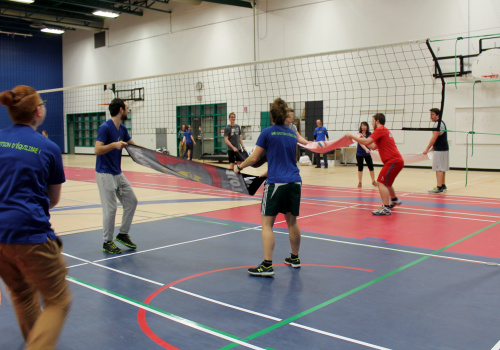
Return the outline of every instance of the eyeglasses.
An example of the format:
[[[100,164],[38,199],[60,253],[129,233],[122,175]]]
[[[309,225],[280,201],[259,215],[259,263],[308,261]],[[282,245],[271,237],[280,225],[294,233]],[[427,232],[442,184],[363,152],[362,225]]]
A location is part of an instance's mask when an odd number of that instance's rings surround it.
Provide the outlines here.
[[[38,105],[41,106],[43,106],[41,105],[46,106],[47,100],[42,100],[42,102]]]

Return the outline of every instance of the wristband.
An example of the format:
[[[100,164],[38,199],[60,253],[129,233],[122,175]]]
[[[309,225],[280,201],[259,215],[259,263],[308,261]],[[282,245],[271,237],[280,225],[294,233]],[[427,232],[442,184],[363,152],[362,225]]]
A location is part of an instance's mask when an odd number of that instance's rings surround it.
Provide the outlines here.
[[[236,164],[237,168],[241,171],[243,169],[241,169],[239,164]]]

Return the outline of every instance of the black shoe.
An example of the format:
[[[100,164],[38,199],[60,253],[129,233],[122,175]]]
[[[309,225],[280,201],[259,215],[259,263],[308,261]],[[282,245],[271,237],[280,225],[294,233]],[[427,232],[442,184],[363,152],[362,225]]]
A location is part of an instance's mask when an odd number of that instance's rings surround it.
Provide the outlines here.
[[[115,239],[118,242],[132,249],[136,249],[137,247],[137,245],[132,242],[128,234],[118,234]]]
[[[321,166],[317,166],[314,168],[321,168]]]
[[[391,202],[389,206],[391,210],[392,209],[395,208],[397,206],[401,205],[403,202],[402,201],[398,199],[399,200],[393,201],[391,199]]]
[[[274,274],[273,266],[271,265],[267,267],[263,264],[265,263],[263,261],[260,265],[254,268],[250,268],[248,269],[248,273],[255,276],[273,276]]]
[[[285,264],[290,265],[290,266],[295,268],[299,268],[301,267],[301,263],[299,258],[298,257],[296,258],[288,257],[290,258],[285,258]]]
[[[103,251],[112,254],[120,254],[122,253],[121,249],[116,246],[113,241],[108,241],[110,242],[104,242],[103,247]]]

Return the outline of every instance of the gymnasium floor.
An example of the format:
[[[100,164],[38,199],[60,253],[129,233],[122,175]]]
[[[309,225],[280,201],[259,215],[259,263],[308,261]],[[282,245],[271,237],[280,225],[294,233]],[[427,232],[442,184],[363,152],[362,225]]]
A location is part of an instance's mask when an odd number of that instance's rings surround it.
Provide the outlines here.
[[[101,211],[94,171],[95,157],[65,155],[66,177],[61,202],[52,212],[53,228],[63,237],[65,254],[69,268],[68,278],[74,294],[74,302],[57,349],[224,349],[241,348],[277,350],[286,349],[427,349],[500,350],[499,306],[500,250],[498,244],[500,224],[500,172],[470,172],[467,188],[463,171],[447,172],[448,193],[432,196],[426,192],[435,185],[435,173],[428,169],[405,168],[396,181],[395,187],[403,204],[389,217],[375,217],[369,212],[380,206],[378,191],[373,187],[366,170],[363,189],[358,189],[355,166],[337,166],[324,169],[301,167],[303,183],[300,225],[302,232],[301,269],[292,269],[282,263],[290,252],[284,217],[276,218],[275,278],[261,278],[248,275],[246,269],[262,262],[260,233],[260,191],[252,198],[158,173],[133,163],[129,157],[124,157],[122,167],[140,200],[130,235],[138,246],[137,251],[125,250],[120,256],[102,253]],[[4,285],[0,284],[2,300],[0,311],[0,349],[23,349],[23,341]]]

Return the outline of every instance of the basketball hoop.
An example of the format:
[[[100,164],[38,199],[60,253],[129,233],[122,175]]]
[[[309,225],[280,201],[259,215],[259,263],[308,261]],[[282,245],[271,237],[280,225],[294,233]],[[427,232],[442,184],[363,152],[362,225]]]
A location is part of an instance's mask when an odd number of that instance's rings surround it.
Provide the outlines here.
[[[489,49],[481,53],[473,64],[471,69],[473,77],[488,79],[494,79],[498,78],[500,70],[500,51],[499,47],[494,49]]]

